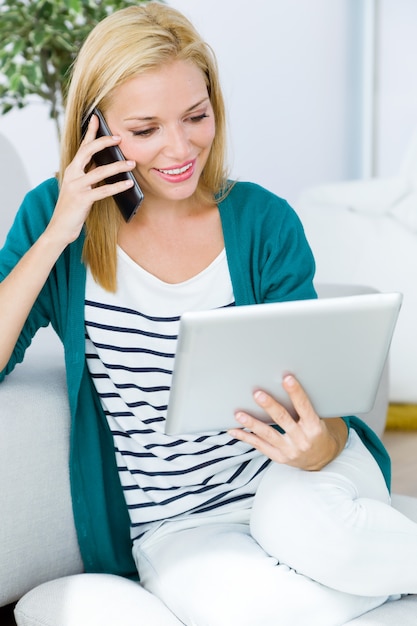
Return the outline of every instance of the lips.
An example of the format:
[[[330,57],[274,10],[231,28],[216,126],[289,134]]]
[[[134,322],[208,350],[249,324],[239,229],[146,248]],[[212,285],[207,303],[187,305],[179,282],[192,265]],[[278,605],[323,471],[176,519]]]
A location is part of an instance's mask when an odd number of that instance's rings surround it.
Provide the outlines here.
[[[164,174],[173,176],[174,175],[179,175],[184,173],[188,170],[193,166],[192,162],[181,167],[170,169],[165,170],[163,169],[159,169],[158,171]]]
[[[181,182],[188,179],[193,175],[195,167],[195,160],[179,166],[175,166],[171,168],[163,169],[155,168],[155,171],[163,178],[171,182]]]

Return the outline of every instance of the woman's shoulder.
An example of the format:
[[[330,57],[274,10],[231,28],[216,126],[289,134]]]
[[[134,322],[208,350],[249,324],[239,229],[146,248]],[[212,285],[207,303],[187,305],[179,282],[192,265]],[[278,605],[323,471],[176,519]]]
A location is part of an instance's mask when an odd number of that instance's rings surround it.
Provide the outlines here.
[[[5,249],[10,246],[14,249],[25,249],[33,243],[45,229],[49,222],[53,213],[57,200],[59,192],[58,182],[56,178],[50,178],[26,193],[20,206],[16,214],[11,228],[6,239]]]
[[[289,206],[286,200],[275,193],[256,183],[248,181],[229,181],[221,201],[229,200],[232,204],[238,204],[241,206],[251,205],[261,203],[268,206]]]
[[[250,220],[262,217],[265,219],[271,219],[275,221],[287,220],[289,216],[296,218],[295,212],[285,199],[275,193],[256,183],[245,181],[229,181],[229,185],[219,203],[220,210],[224,213],[231,213],[239,217],[244,220],[246,219]]]
[[[25,196],[17,215],[16,222],[22,222],[36,229],[44,227],[49,223],[57,201],[59,193],[59,187],[57,178],[53,177],[46,180],[29,191]]]
[[[52,177],[47,179],[29,191],[24,198],[23,205],[28,204],[41,204],[47,208],[51,205],[54,207],[58,198],[59,190],[58,181],[56,177]]]

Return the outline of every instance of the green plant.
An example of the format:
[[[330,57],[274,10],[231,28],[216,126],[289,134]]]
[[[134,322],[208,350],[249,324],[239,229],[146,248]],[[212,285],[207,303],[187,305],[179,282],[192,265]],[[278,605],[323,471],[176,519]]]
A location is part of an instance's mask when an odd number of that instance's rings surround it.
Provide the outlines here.
[[[60,127],[64,106],[66,82],[69,76],[69,70],[79,49],[87,35],[97,22],[116,10],[132,5],[136,5],[147,0],[0,0],[0,113],[5,114],[12,109],[26,107],[36,95],[48,104],[50,116],[55,122],[58,134],[60,138]]]

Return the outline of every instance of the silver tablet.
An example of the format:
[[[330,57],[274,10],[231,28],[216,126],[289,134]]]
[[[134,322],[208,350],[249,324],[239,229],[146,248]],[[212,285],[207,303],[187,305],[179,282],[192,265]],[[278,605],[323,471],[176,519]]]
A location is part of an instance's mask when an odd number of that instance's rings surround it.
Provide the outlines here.
[[[402,301],[402,295],[398,293],[373,293],[371,294],[224,308],[206,311],[185,313],[181,320],[165,429],[166,434],[191,433],[209,431],[221,431],[238,425],[234,417],[236,410],[241,409],[270,422],[268,417],[253,400],[252,393],[259,388],[267,391],[291,411],[291,404],[280,383],[286,373],[293,373],[302,384],[319,415],[325,417],[366,413],[372,409]]]

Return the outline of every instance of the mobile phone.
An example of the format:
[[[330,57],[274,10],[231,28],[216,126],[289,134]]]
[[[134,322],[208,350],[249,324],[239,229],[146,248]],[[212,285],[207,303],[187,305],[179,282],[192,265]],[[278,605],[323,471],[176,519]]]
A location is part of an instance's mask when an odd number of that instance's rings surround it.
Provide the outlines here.
[[[124,191],[113,196],[120,211],[126,222],[130,221],[136,213],[145,196],[132,172],[128,171],[114,175],[104,180],[109,184],[125,180],[133,180],[133,186]],[[126,160],[118,145],[107,147],[93,156],[94,163],[99,166],[109,164],[116,161]],[[95,107],[91,115],[96,115],[99,120],[99,126],[96,137],[107,136],[111,136],[112,134],[100,110]],[[90,118],[90,116],[83,122],[82,133],[84,137]]]

